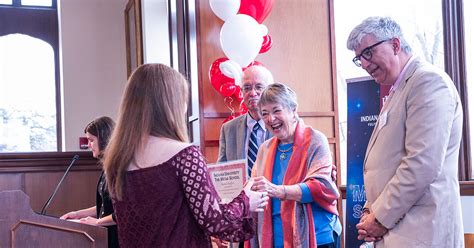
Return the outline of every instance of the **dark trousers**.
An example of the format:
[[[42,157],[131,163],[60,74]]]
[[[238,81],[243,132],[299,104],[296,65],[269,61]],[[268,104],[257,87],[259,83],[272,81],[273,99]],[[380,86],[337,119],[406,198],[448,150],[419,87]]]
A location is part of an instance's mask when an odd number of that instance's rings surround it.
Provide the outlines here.
[[[333,232],[334,241],[335,242],[326,244],[320,245],[318,245],[317,248],[340,248],[340,244],[341,238],[336,232]]]
[[[340,244],[341,238],[336,232],[333,232],[334,241],[335,242],[321,245],[318,245],[317,248],[340,248]],[[240,242],[239,244],[239,248],[243,248],[244,246],[244,242]]]

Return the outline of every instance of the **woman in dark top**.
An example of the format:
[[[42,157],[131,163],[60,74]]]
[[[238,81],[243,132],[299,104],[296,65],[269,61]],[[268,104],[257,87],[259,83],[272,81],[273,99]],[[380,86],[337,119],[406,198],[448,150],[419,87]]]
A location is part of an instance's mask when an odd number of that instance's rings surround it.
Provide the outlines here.
[[[254,233],[251,212],[263,211],[269,199],[265,192],[259,193],[250,190],[251,180],[239,195],[228,204],[222,204],[217,194],[207,170],[206,162],[198,148],[188,143],[186,113],[188,97],[188,84],[182,75],[170,67],[160,64],[147,64],[139,67],[131,76],[122,100],[117,127],[114,131],[104,161],[104,167],[113,201],[118,226],[119,238],[122,247],[211,247],[210,236],[214,236],[224,240],[235,241],[250,239]]]
[[[103,171],[102,173],[97,186],[96,199],[96,206],[88,208],[70,212],[62,216],[61,219],[76,219],[83,223],[93,225],[104,226],[108,228],[108,241],[109,247],[118,247],[117,227],[113,217],[113,209],[112,202],[107,189],[106,178]],[[103,153],[108,142],[115,124],[111,118],[103,116],[94,120],[87,125],[84,131],[88,140],[88,146],[91,150],[94,158],[102,159]],[[100,165],[103,162],[99,161]]]

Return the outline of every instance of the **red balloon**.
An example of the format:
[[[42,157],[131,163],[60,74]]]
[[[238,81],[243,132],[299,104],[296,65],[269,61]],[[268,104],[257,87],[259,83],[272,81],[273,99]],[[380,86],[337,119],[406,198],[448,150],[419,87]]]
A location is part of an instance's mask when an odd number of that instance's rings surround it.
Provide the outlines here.
[[[267,52],[272,46],[272,40],[270,36],[271,35],[267,35],[263,37],[262,47],[261,48],[259,52],[260,54],[263,53]]]
[[[221,85],[219,92],[225,97],[229,97],[233,95],[238,87],[234,84],[236,83],[225,83]]]
[[[261,66],[265,67],[264,66],[261,62],[257,61],[254,61],[250,63],[249,66],[248,66],[244,68],[243,67],[243,71],[244,71],[248,68],[252,66]]]
[[[225,123],[235,118],[235,116],[234,115],[230,115],[230,116],[226,118],[223,122],[224,123]]]
[[[230,83],[235,84],[233,79],[226,76],[220,71],[219,65],[223,62],[228,60],[228,58],[222,57],[224,58],[219,58],[212,63],[209,72],[209,76],[210,82],[214,89],[220,93],[221,86],[226,83]]]
[[[234,93],[234,97],[240,102],[244,101],[243,100],[243,94],[240,87],[236,87],[236,89]]]
[[[261,24],[271,11],[274,0],[241,0],[239,12],[237,13],[241,14],[245,14],[253,17],[257,22]]]

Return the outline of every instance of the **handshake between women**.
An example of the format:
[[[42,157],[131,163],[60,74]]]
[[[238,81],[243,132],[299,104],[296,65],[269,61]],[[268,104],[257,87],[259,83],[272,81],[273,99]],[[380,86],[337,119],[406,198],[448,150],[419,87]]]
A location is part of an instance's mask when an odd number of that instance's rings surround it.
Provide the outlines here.
[[[250,178],[247,182],[244,188],[245,193],[249,199],[249,207],[251,212],[263,212],[265,208],[268,204],[269,197],[267,192],[263,191],[264,192],[258,192],[251,189],[254,184],[254,179]]]

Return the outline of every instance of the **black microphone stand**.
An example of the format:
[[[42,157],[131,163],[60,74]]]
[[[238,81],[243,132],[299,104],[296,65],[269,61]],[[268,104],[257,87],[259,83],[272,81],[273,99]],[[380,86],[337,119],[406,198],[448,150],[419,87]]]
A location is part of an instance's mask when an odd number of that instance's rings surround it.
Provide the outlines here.
[[[70,164],[57,185],[55,189],[50,196],[47,201],[44,205],[41,211],[41,215],[44,215],[46,211],[46,209],[50,204],[52,200],[57,192],[60,186],[68,173],[75,161],[79,159],[79,155],[76,154],[73,158]]]

